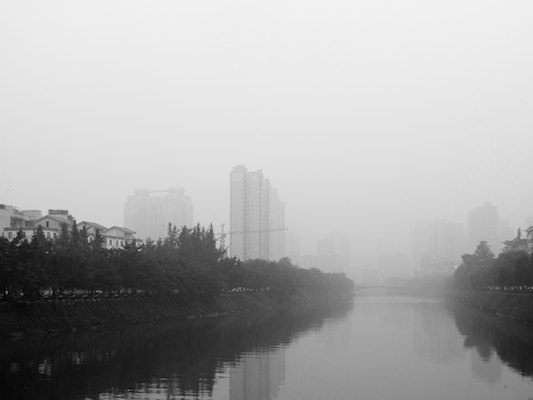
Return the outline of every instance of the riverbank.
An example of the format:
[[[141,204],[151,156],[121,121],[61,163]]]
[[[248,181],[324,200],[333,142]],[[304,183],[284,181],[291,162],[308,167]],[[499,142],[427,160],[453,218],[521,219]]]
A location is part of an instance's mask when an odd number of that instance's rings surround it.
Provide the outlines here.
[[[500,291],[491,291],[487,290],[483,291],[454,289],[454,283],[451,277],[426,277],[424,278],[416,278],[409,282],[403,290],[404,294],[426,297],[438,297],[445,298],[449,301],[477,310],[493,315],[501,319],[511,320],[523,325],[529,325],[533,326],[533,293],[510,292]]]
[[[0,339],[5,338],[60,332],[87,330],[101,330],[108,327],[156,322],[185,320],[216,317],[233,313],[241,313],[251,311],[279,310],[305,305],[348,301],[352,295],[348,293],[332,293],[312,294],[302,290],[288,296],[273,292],[251,292],[228,295],[202,301],[191,301],[185,302],[170,298],[166,299],[148,298],[115,299],[94,301],[50,302],[32,302],[26,303],[8,302],[0,304]]]
[[[529,293],[515,293],[492,291],[454,290],[450,290],[447,297],[452,301],[457,302],[466,306],[492,314],[500,318],[511,320],[526,325],[533,325],[533,294]]]

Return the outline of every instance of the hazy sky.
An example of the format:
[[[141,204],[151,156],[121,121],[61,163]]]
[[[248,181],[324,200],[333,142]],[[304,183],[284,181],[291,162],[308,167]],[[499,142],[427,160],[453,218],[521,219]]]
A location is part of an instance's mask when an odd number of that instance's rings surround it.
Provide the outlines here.
[[[377,249],[400,252],[408,243],[408,231],[416,221],[443,218],[464,222],[467,211],[487,200],[494,202],[513,225],[523,225],[526,217],[533,216],[532,158],[533,142],[533,1],[410,0],[342,1],[46,1],[0,0],[0,202],[33,209],[66,208],[79,220],[91,220],[107,225],[123,225],[123,203],[136,187],[163,188],[182,185],[195,203],[194,219],[204,224],[229,224],[229,173],[233,166],[244,163],[251,170],[263,169],[286,203],[288,229],[302,238],[304,249],[313,250],[317,238],[331,229],[351,235],[353,251],[364,259]]]

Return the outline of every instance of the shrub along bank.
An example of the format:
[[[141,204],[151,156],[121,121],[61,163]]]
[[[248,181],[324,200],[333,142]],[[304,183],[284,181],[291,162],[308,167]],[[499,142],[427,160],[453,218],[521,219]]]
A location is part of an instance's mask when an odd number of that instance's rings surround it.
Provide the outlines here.
[[[485,291],[463,290],[454,290],[449,292],[449,298],[454,301],[473,308],[495,315],[501,318],[512,320],[522,324],[533,325],[533,294],[529,293],[506,292],[500,291]]]
[[[210,299],[183,301],[180,297],[158,298],[130,298],[91,300],[76,300],[44,302],[0,302],[0,338],[65,331],[90,330],[98,330],[118,325],[217,317],[233,313],[288,309],[304,305],[344,303],[350,301],[352,295],[351,291],[341,292],[311,292],[300,289],[289,295],[275,290],[226,294]]]

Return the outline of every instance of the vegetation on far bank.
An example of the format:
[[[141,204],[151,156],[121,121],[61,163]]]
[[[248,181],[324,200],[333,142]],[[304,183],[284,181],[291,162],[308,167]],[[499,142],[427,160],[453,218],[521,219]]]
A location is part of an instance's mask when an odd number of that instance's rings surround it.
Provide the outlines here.
[[[205,228],[198,225],[193,228],[169,226],[167,237],[156,242],[148,240],[143,244],[128,243],[121,249],[105,249],[103,236],[97,231],[94,240],[89,240],[86,229],[78,230],[75,223],[72,230],[63,227],[57,240],[47,239],[40,226],[29,240],[21,231],[12,242],[0,237],[0,295],[5,299],[37,300],[44,297],[59,299],[75,295],[89,298],[127,295],[134,296],[173,296],[184,300],[205,299],[223,294],[245,291],[275,291],[289,295],[301,289],[317,292],[335,292],[353,290],[353,282],[341,274],[324,273],[317,269],[306,270],[292,264],[289,258],[283,258],[277,262],[261,260],[248,260],[243,262],[235,258],[225,257],[225,251],[219,248],[212,227]]]
[[[533,291],[533,257],[524,251],[512,251],[502,253],[495,257],[486,242],[482,240],[473,254],[464,254],[462,257],[462,263],[456,270],[454,276],[454,281],[455,287],[463,289],[486,290],[527,291]]]

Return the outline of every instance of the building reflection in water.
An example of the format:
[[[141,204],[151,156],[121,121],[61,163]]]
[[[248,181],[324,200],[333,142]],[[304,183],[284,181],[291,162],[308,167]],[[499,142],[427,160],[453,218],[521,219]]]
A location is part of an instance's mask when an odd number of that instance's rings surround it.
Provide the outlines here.
[[[525,375],[529,375],[533,361],[523,362],[518,355],[524,352],[528,354],[531,346],[523,342],[516,337],[496,318],[493,322],[490,317],[457,305],[449,305],[446,310],[437,303],[425,303],[415,310],[420,314],[416,319],[417,323],[413,331],[415,335],[413,342],[416,352],[422,357],[426,357],[443,364],[450,364],[463,357],[470,357],[472,375],[482,381],[492,384],[500,383],[502,379],[502,362],[510,366]]]
[[[413,329],[413,346],[415,351],[420,357],[427,358],[442,364],[451,364],[464,356],[463,340],[460,335],[457,335],[457,330],[453,323],[453,319],[440,302],[434,302],[428,301],[419,303],[412,309],[415,314]]]
[[[285,349],[282,347],[274,349],[270,349],[266,351],[256,351],[243,354],[239,363],[230,369],[230,400],[272,400],[278,398],[279,388],[283,385],[285,378]]]
[[[479,351],[471,351],[471,361],[472,371],[475,376],[483,381],[494,384],[501,381],[502,375],[501,361],[499,360],[497,355],[492,353],[487,358],[480,355]]]
[[[87,399],[186,399],[236,399],[275,399],[285,379],[285,347],[298,337],[323,325],[326,320],[342,318],[352,306],[347,304],[343,306],[328,305],[289,310],[186,321],[157,325],[157,324],[60,335],[51,335],[44,340],[39,337],[0,342],[0,399],[58,400]]]

